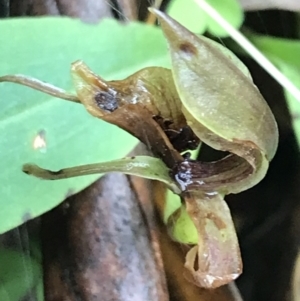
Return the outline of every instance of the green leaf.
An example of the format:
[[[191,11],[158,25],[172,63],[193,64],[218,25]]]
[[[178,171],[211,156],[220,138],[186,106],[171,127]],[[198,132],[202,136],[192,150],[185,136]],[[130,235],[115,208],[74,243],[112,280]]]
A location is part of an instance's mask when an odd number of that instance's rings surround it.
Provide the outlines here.
[[[257,48],[268,57],[293,84],[300,89],[300,40],[293,40],[274,37],[255,34],[250,32],[246,33],[246,35]],[[286,90],[284,90],[288,106],[292,116],[293,124],[298,142],[298,145],[300,145],[300,105],[293,95]]]
[[[41,265],[34,259],[29,256],[16,251],[2,248],[4,249],[0,249],[0,269],[1,273],[0,278],[0,300],[3,301],[20,300],[24,298],[34,288],[41,278]]]
[[[194,0],[174,0],[170,2],[170,3],[167,11],[169,15],[180,23],[184,25],[189,30],[196,33],[201,34],[205,32],[207,27],[207,18],[205,12],[196,4]]]
[[[227,37],[228,35],[227,31],[222,27],[213,19],[203,11],[199,5],[193,0],[174,0],[170,2],[167,12],[170,16],[180,23],[189,30],[195,33],[199,34],[203,34],[207,30],[212,34],[219,37]],[[242,24],[244,20],[244,16],[242,8],[237,0],[205,0],[215,9],[235,28],[239,28]]]
[[[223,17],[225,19],[235,28],[238,29],[242,24],[244,20],[244,16],[243,11],[240,5],[239,1],[235,0],[207,0],[205,1],[209,4],[219,12]],[[227,31],[222,27],[213,19],[209,16],[207,14],[207,23],[208,31],[212,34],[218,37],[227,37],[228,35]]]
[[[29,218],[33,218],[49,210],[64,200],[67,195],[80,191],[97,178],[92,176],[50,182],[37,180],[22,173],[21,168],[24,163],[33,162],[51,169],[59,169],[64,167],[117,159],[123,156],[132,149],[136,142],[130,135],[109,124],[90,116],[82,106],[53,98],[25,87],[3,82],[0,86],[0,136],[1,144],[0,149],[2,157],[0,164],[1,173],[0,177],[1,189],[0,234],[19,225]],[[79,21],[66,18],[50,18],[28,19],[23,18],[0,21],[0,54],[1,60],[0,75],[19,73],[30,75],[65,89],[71,89],[70,64],[77,59],[82,59],[102,76],[113,79],[122,78],[144,67],[153,65],[169,67],[169,61],[166,50],[166,45],[160,30],[150,26],[132,23],[125,26],[111,20],[102,21],[99,25],[86,25]],[[44,137],[47,146],[34,150],[33,143],[39,133]]]
[[[284,91],[288,106],[292,116],[292,121],[296,136],[298,143],[299,147],[300,145],[300,106],[299,102],[295,99],[295,97],[285,89]],[[285,61],[277,60],[277,64],[282,73],[286,75],[289,80],[294,83],[294,85],[298,87],[300,90],[300,65],[299,67],[290,64]]]
[[[252,33],[246,33],[245,34],[254,45],[262,51],[265,55],[271,59],[280,59],[285,64],[289,64],[296,67],[300,67],[300,41],[296,40],[286,39],[268,36],[260,35]]]

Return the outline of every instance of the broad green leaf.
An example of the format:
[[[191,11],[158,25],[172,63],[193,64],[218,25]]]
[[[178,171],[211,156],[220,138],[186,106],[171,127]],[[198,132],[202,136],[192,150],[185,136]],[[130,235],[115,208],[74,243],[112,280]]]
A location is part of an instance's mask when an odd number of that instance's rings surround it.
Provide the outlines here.
[[[97,176],[93,176],[48,182],[29,177],[22,173],[21,168],[24,163],[31,162],[56,170],[65,167],[121,158],[132,149],[136,142],[131,136],[115,127],[87,114],[82,106],[53,98],[25,87],[7,83],[0,83],[0,134],[2,159],[1,164],[0,234],[20,224],[26,220],[37,216],[49,210],[64,200],[67,195],[77,192],[95,180]],[[71,63],[79,59],[85,60],[100,75],[111,79],[123,78],[144,67],[153,65],[169,67],[165,42],[160,31],[150,26],[132,23],[125,26],[111,20],[102,21],[99,25],[86,25],[79,21],[66,18],[49,18],[29,19],[24,18],[0,21],[0,54],[1,60],[0,75],[20,73],[32,76],[68,90],[72,89],[70,70]],[[35,149],[33,144],[40,133],[47,146]]]
[[[213,19],[205,13],[197,3],[193,0],[172,0],[170,3],[167,11],[169,15],[184,26],[189,30],[197,34],[201,34],[207,31],[214,35],[218,37],[227,37],[228,35],[227,31],[222,27]],[[242,25],[244,18],[243,10],[237,0],[206,0],[209,4],[221,14],[233,27],[238,28]]]
[[[26,295],[31,293],[31,292],[38,282],[42,279],[41,274],[41,267],[39,262],[29,256],[16,251],[2,248],[4,249],[0,249],[0,272],[1,270],[0,279],[0,300],[9,301],[22,300]]]
[[[300,40],[295,40],[280,38],[269,36],[260,35],[252,33],[246,33],[245,34],[256,47],[268,57],[271,59],[275,58],[279,59],[286,64],[290,64],[292,66],[300,68]]]
[[[300,89],[300,41],[296,40],[286,39],[268,36],[260,35],[252,33],[246,33],[247,37],[254,43],[257,48],[269,58],[294,85]],[[285,89],[285,94],[289,108],[293,118],[293,123],[299,146],[300,144],[300,106],[298,101]]]
[[[188,29],[193,32],[200,34],[205,33],[207,26],[207,18],[205,12],[196,4],[194,0],[172,0],[169,5],[167,11],[170,16],[182,24]]]
[[[242,24],[244,20],[244,16],[243,11],[238,0],[206,0],[206,1],[221,14],[223,18],[227,20],[233,27],[238,29]],[[208,31],[212,34],[218,37],[227,37],[228,35],[227,31],[222,27],[213,19],[209,16],[207,16],[207,23]]]
[[[299,147],[300,145],[300,105],[298,101],[286,90],[284,90],[288,106],[292,116],[292,121],[296,136],[298,143]],[[294,83],[294,85],[298,87],[300,90],[300,66],[298,67],[289,63],[285,61],[277,60],[277,64],[283,74],[285,74],[290,81]]]

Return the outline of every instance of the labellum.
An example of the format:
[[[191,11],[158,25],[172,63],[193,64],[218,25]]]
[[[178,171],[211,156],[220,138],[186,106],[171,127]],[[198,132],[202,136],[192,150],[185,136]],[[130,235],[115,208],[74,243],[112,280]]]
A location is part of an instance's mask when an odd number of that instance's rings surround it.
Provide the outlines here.
[[[195,35],[167,15],[155,9],[150,9],[159,20],[168,43],[172,62],[172,70],[159,67],[150,67],[139,71],[123,80],[115,81],[107,81],[96,75],[80,60],[72,64],[71,71],[77,95],[70,95],[62,90],[34,79],[18,75],[0,77],[0,81],[10,81],[26,85],[63,99],[82,103],[90,114],[116,125],[135,136],[151,150],[156,158],[138,157],[66,169],[56,172],[47,171],[33,165],[25,165],[23,169],[27,173],[46,179],[56,179],[87,174],[112,171],[119,171],[161,181],[182,197],[184,209],[173,214],[174,224],[167,224],[171,234],[178,221],[183,222],[183,218],[190,217],[198,233],[198,244],[189,251],[186,257],[187,278],[203,288],[214,288],[226,284],[238,277],[242,271],[242,265],[237,237],[229,210],[224,198],[226,194],[241,192],[257,184],[266,174],[270,160],[275,156],[278,140],[277,125],[270,109],[254,84],[247,69],[239,59],[226,48],[206,38]],[[180,155],[183,151],[196,148],[200,141],[217,150],[229,152],[223,159],[213,162],[202,162],[189,159]]]

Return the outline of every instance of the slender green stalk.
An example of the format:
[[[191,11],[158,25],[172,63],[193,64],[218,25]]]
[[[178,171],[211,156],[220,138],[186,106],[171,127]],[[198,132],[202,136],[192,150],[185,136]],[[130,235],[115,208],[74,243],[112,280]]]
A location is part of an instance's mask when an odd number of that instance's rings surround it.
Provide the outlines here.
[[[95,174],[102,174],[108,172],[121,172],[130,175],[140,176],[149,179],[160,181],[164,183],[175,193],[180,193],[180,190],[169,174],[169,170],[161,160],[157,158],[146,156],[137,156],[135,157],[129,157],[117,160],[92,164],[84,165],[62,169],[58,171],[53,171],[42,168],[34,164],[25,164],[22,169],[25,173],[36,177],[48,180],[56,180]]]
[[[0,78],[0,82],[11,82],[30,87],[34,89],[50,95],[55,97],[74,102],[80,103],[80,102],[77,96],[72,94],[67,93],[66,91],[53,85],[44,82],[32,77],[23,75],[21,74],[17,74],[13,75],[9,75],[1,76]]]

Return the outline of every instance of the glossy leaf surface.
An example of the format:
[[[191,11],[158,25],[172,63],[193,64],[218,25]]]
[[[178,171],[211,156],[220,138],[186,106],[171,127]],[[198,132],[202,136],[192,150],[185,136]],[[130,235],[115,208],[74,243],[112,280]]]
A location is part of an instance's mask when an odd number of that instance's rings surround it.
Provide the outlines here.
[[[63,167],[121,158],[135,145],[136,140],[126,133],[109,124],[88,115],[81,106],[56,99],[30,89],[7,83],[0,83],[0,101],[1,105],[0,120],[1,149],[2,159],[0,165],[1,169],[0,234],[52,208],[65,199],[66,195],[79,191],[95,180],[96,176],[51,182],[37,180],[22,173],[21,166],[27,162],[34,162],[52,169],[59,169]],[[154,65],[169,65],[163,37],[159,30],[152,27],[140,24],[121,25],[111,20],[106,20],[97,25],[87,25],[75,20],[64,18],[40,18],[38,19],[13,19],[0,21],[0,54],[1,58],[0,75],[19,73],[30,75],[66,89],[71,89],[70,64],[78,59],[82,59],[93,66],[94,70],[108,78],[124,77],[144,67]],[[42,146],[45,139],[46,147]],[[36,149],[32,146],[35,141]]]
[[[192,0],[172,0],[169,5],[167,11],[170,16],[182,24],[189,30],[198,34],[202,34],[206,31],[207,25],[207,20],[205,12]]]
[[[293,95],[286,90],[285,91],[285,95],[290,112],[291,112],[293,125],[294,126],[295,132],[297,139],[299,147],[300,145],[300,118],[299,120],[300,112],[300,105]],[[298,67],[292,64],[288,64],[284,61],[278,60],[276,60],[276,62],[281,71],[300,89],[300,58],[299,60],[299,65]]]
[[[269,36],[260,35],[246,32],[246,36],[251,40],[260,51],[266,55],[294,85],[300,89],[300,41]],[[299,103],[292,94],[285,89],[285,94],[288,106],[290,111],[293,118],[293,124],[298,141],[298,145],[300,145],[300,107]]]
[[[207,2],[221,14],[223,18],[225,18],[233,27],[238,29],[242,24],[244,20],[244,14],[241,6],[238,0],[221,0],[223,1],[215,0],[206,0],[206,2]],[[213,19],[209,16],[207,16],[207,21],[208,31],[212,34],[218,37],[227,37],[228,35],[227,31],[222,27]]]
[[[300,67],[300,60],[299,56],[300,50],[300,41],[298,40],[287,39],[275,37],[264,35],[255,34],[251,32],[246,32],[245,34],[251,41],[253,43],[265,54],[271,59],[275,58],[279,59],[283,61],[287,64],[293,65],[295,67]]]
[[[169,4],[167,12],[170,16],[180,23],[186,28],[191,31],[198,34],[202,34],[207,31],[214,35],[218,37],[225,37],[229,35],[226,30],[220,26],[219,26],[217,22],[205,13],[197,3],[193,0],[174,0]],[[205,0],[209,4],[221,14],[233,27],[238,28],[242,25],[244,19],[243,12],[238,0]]]
[[[20,300],[30,293],[31,289],[33,291],[40,281],[41,273],[41,267],[39,262],[28,255],[13,250],[1,248],[0,251],[0,263],[1,275],[0,279],[1,283],[0,288],[0,297],[2,301]]]

